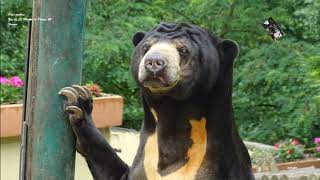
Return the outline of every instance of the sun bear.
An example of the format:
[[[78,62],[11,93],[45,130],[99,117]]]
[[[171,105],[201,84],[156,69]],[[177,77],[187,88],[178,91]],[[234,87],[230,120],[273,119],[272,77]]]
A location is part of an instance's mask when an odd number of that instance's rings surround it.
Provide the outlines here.
[[[141,99],[144,111],[144,119],[140,134],[140,143],[133,164],[129,166],[121,160],[113,149],[95,127],[91,118],[92,106],[92,96],[87,88],[76,85],[63,88],[58,94],[66,96],[68,100],[64,106],[69,118],[71,126],[77,139],[76,150],[84,156],[95,180],[109,179],[114,180],[192,180],[247,180],[254,179],[252,172],[250,157],[244,144],[238,134],[233,114],[232,99],[232,83],[233,63],[238,53],[238,47],[236,43],[230,40],[222,39],[215,36],[208,31],[196,25],[184,23],[176,24],[161,24],[146,33],[141,31],[134,35],[132,41],[135,48],[131,64],[132,74],[141,91]]]

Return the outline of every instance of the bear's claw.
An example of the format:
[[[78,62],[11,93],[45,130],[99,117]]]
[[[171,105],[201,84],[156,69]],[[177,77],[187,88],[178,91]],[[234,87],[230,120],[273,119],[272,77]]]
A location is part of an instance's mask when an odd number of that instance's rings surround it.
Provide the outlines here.
[[[83,116],[83,112],[82,111],[79,107],[75,106],[68,106],[67,108],[66,106],[66,111],[75,115],[77,119],[78,118],[81,118]]]
[[[90,90],[85,86],[81,87],[86,91],[87,94],[89,99],[92,99],[92,95]]]
[[[87,93],[84,89],[84,88],[78,85],[72,85],[72,89],[73,87],[76,91],[77,89],[77,91],[81,97],[85,98],[89,98],[89,97]]]
[[[68,90],[74,93],[78,99],[79,94],[78,94],[77,90],[73,89],[75,88],[70,87],[66,87],[60,90]]]
[[[67,101],[64,105],[64,108],[67,113],[68,111],[70,121],[72,122],[76,121],[85,117],[85,114],[91,114],[92,108],[92,96],[90,91],[88,88],[77,85],[73,85],[70,87],[65,87],[60,90],[58,94],[67,97]]]
[[[58,94],[61,95],[66,96],[68,101],[68,103],[73,103],[77,101],[78,96],[79,96],[77,92],[73,92],[76,91],[72,89],[72,91],[70,87],[66,87],[66,88],[61,89]]]

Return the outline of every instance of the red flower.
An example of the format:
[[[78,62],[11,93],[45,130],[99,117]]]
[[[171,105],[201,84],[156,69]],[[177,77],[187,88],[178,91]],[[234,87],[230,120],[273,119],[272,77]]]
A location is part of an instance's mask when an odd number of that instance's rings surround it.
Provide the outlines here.
[[[289,154],[293,154],[294,150],[291,150],[291,149],[286,152]]]
[[[97,89],[92,92],[96,95],[94,96],[100,96],[101,91],[98,89]]]
[[[89,84],[85,86],[94,94],[92,95],[95,95],[96,97],[100,96],[102,90],[100,88],[98,84]]]
[[[299,140],[295,139],[293,139],[291,143],[293,145],[299,145],[300,144]]]
[[[278,150],[280,145],[278,144],[280,143],[278,143],[274,144],[275,151],[276,150]]]

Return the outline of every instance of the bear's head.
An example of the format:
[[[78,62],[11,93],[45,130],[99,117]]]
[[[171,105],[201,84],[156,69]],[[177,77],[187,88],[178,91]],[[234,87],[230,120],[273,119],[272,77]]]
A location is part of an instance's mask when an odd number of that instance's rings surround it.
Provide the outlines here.
[[[235,42],[218,38],[214,36],[206,30],[198,26],[185,23],[177,24],[161,24],[156,27],[147,33],[141,32],[137,32],[133,37],[132,41],[135,47],[131,66],[134,78],[140,87],[147,93],[153,96],[169,96],[178,99],[185,99],[194,95],[208,93],[215,87],[220,76],[223,76],[225,71],[233,67],[233,61],[238,53],[238,47]]]

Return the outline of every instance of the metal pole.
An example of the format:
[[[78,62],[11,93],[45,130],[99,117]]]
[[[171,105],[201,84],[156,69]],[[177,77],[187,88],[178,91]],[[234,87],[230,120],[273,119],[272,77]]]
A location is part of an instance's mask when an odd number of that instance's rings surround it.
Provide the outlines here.
[[[29,57],[27,93],[25,109],[25,123],[27,124],[26,151],[24,156],[26,160],[25,166],[20,167],[25,168],[20,171],[25,173],[19,176],[23,179],[31,180],[69,180],[74,179],[75,153],[75,139],[66,116],[63,111],[63,98],[57,94],[62,87],[69,86],[73,84],[79,84],[81,79],[81,68],[84,30],[85,8],[86,4],[85,0],[33,0],[33,20],[32,25]]]

